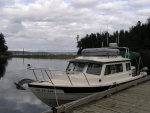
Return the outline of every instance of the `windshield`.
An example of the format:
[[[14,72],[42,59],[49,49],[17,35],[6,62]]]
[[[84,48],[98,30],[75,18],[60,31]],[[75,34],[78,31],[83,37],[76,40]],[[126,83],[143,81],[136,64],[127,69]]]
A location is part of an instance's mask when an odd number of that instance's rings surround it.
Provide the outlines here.
[[[67,70],[68,71],[72,71],[83,72],[84,66],[85,68],[86,63],[74,62],[70,62],[72,63],[69,63]]]
[[[73,71],[75,71],[82,72],[86,64],[84,63],[75,63],[75,65]]]
[[[88,69],[86,70],[85,70],[87,74],[98,75],[100,75],[101,74],[102,64],[94,63],[89,63],[75,62],[70,62],[67,68],[67,71],[74,72],[74,71],[77,72],[83,72],[84,69]]]

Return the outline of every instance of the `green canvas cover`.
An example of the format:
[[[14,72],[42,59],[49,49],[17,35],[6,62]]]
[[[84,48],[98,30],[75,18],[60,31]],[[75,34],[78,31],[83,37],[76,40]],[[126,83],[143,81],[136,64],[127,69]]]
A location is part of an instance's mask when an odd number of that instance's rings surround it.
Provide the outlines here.
[[[136,52],[134,52],[130,51],[129,54],[129,59],[133,59],[137,57],[140,57],[140,53]],[[125,57],[125,53],[127,52],[124,51],[120,51],[120,55],[123,57]]]

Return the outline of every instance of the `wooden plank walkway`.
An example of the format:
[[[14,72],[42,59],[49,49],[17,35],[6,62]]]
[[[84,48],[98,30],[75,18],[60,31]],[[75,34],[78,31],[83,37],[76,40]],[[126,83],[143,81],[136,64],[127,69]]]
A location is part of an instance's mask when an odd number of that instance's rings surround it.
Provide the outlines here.
[[[89,96],[72,102],[56,107],[54,111],[50,110],[43,113],[46,113],[87,113],[150,113],[150,76],[147,76],[147,77],[122,85],[108,90],[103,92],[93,94]],[[131,86],[135,86],[136,87],[131,87]],[[109,97],[107,98],[105,96]],[[112,94],[114,95],[111,95]],[[99,99],[100,98],[102,99]]]
[[[73,109],[72,113],[150,113],[150,81],[147,81],[134,87],[131,87],[129,88],[114,94],[108,98],[104,98],[97,100],[93,102],[77,108]]]

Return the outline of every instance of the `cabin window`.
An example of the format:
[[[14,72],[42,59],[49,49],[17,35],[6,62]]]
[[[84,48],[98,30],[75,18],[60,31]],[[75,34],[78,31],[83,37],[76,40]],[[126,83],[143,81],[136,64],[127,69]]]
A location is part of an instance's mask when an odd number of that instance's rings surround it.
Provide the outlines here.
[[[100,75],[102,66],[101,64],[89,63],[88,66],[86,73],[90,74],[99,75]]]
[[[131,70],[131,68],[130,63],[126,63],[126,69],[127,71]]]
[[[71,71],[73,69],[74,65],[74,63],[69,63],[67,70],[67,71]]]
[[[86,64],[84,63],[75,63],[75,66],[73,71],[75,71],[82,72]]]
[[[110,65],[106,65],[105,72],[105,73],[103,74],[108,75],[116,73],[123,72],[123,65],[121,64],[114,64]]]
[[[119,72],[123,72],[123,68],[122,64],[115,64],[117,74]]]

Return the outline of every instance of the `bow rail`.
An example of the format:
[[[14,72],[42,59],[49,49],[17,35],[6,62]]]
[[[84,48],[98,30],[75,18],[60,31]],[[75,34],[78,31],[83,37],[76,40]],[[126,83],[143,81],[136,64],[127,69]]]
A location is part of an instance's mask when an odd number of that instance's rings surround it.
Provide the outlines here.
[[[58,70],[51,69],[47,68],[34,68],[30,65],[32,64],[27,64],[27,68],[28,70],[32,70],[34,75],[36,79],[36,81],[40,82],[38,79],[36,72],[37,71],[41,71],[42,77],[43,75],[43,80],[46,81],[45,76],[44,78],[44,73],[45,73],[52,84],[54,85],[54,82],[52,80],[53,77],[52,72],[57,71],[62,72],[66,74],[69,81],[72,86],[73,86],[73,82],[72,82],[70,77],[69,74],[72,73],[73,74],[78,73],[82,73],[86,80],[88,84],[89,85],[90,85],[89,81],[85,73],[81,72],[70,71]]]

